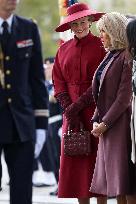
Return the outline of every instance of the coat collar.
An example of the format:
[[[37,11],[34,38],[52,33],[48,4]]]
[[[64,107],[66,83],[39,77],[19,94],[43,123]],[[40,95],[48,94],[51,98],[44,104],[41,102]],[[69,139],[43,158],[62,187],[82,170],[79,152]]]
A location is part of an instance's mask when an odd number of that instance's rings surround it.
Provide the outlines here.
[[[15,16],[14,14],[12,24],[11,31],[13,35],[18,31],[20,30],[20,28],[17,18],[16,14]]]
[[[88,35],[81,39],[78,39],[75,35],[74,38],[74,43],[76,46],[81,45],[87,44],[89,40],[93,38],[93,34],[90,32],[89,31]]]

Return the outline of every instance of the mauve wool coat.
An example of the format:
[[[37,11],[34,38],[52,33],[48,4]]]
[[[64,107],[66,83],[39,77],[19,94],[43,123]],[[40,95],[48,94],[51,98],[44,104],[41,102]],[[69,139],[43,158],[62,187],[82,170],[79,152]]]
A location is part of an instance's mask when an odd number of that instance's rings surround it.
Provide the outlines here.
[[[99,38],[89,33],[88,35],[80,40],[75,37],[75,38],[68,41],[61,46],[57,53],[53,70],[53,80],[55,91],[55,95],[60,94],[58,93],[68,92],[71,99],[74,103],[78,98],[78,97],[84,93],[91,84],[94,73],[97,67],[103,59],[105,52],[103,48]],[[72,197],[79,198],[85,198],[90,197],[94,195],[89,192],[90,185],[92,178],[95,162],[96,157],[97,147],[98,140],[92,136],[92,143],[93,153],[89,156],[74,156],[72,157],[64,155],[63,143],[63,139],[62,137],[61,153],[60,168],[58,196],[61,197],[74,198]],[[94,103],[92,106],[83,110],[80,117],[84,125],[87,130],[91,130],[92,126],[90,120],[93,114],[95,107]],[[63,133],[67,131],[67,122],[65,116],[63,116]]]
[[[126,51],[122,50],[116,52],[111,59],[107,65],[104,69],[101,76],[100,87],[98,87],[96,76],[97,70],[94,76],[92,88],[94,97],[97,105],[97,108],[93,117],[93,121],[104,121],[109,127],[108,129],[99,140],[97,156],[95,168],[91,186],[91,192],[102,194],[110,196],[124,195],[128,195],[131,191],[131,180],[130,175],[133,176],[131,171],[133,167],[131,160],[131,133],[130,129],[131,109],[132,86],[131,83],[131,68],[128,64],[129,60],[127,56]]]

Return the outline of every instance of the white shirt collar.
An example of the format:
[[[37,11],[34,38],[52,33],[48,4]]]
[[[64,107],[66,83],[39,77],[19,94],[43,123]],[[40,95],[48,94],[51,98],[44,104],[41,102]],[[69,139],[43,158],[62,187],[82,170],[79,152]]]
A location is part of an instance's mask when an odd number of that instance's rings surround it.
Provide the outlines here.
[[[11,32],[11,28],[13,19],[13,13],[9,18],[5,20],[0,17],[0,33],[4,32],[3,31],[2,25],[3,21],[7,21],[7,22],[9,26],[9,32]]]

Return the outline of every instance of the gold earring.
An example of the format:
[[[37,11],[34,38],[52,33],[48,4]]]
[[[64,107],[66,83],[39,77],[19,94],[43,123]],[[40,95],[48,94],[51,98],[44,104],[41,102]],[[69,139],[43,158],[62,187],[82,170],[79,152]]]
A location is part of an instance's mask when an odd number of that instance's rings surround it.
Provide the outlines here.
[[[92,23],[90,23],[89,25],[89,29],[91,27]]]

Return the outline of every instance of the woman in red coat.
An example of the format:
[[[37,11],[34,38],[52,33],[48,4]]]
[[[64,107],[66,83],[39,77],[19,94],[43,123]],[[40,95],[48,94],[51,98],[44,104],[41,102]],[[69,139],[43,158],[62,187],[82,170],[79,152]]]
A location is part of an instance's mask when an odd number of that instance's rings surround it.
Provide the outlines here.
[[[93,35],[89,30],[90,26],[92,22],[97,20],[101,17],[102,13],[98,13],[88,8],[87,4],[81,3],[76,3],[67,9],[68,15],[64,21],[61,25],[57,27],[56,32],[62,32],[71,28],[75,35],[75,37],[63,44],[59,49],[57,53],[53,70],[53,80],[55,91],[55,97],[59,100],[64,111],[63,124],[63,133],[67,132],[68,125],[73,129],[79,125],[80,121],[82,122],[86,130],[91,130],[92,128],[90,123],[90,119],[93,114],[95,106],[92,97],[85,101],[83,100],[76,104],[78,99],[88,88],[92,82],[93,75],[97,67],[102,60],[105,54],[105,51],[101,43],[99,38]],[[58,196],[62,198],[78,198],[79,204],[89,204],[89,198],[97,195],[89,192],[90,183],[92,179],[96,156],[97,146],[98,140],[92,136],[92,154],[89,156],[68,156],[64,155],[64,142],[62,137],[60,169],[58,192]],[[71,105],[75,105],[73,110]],[[68,110],[69,114],[66,114]]]

